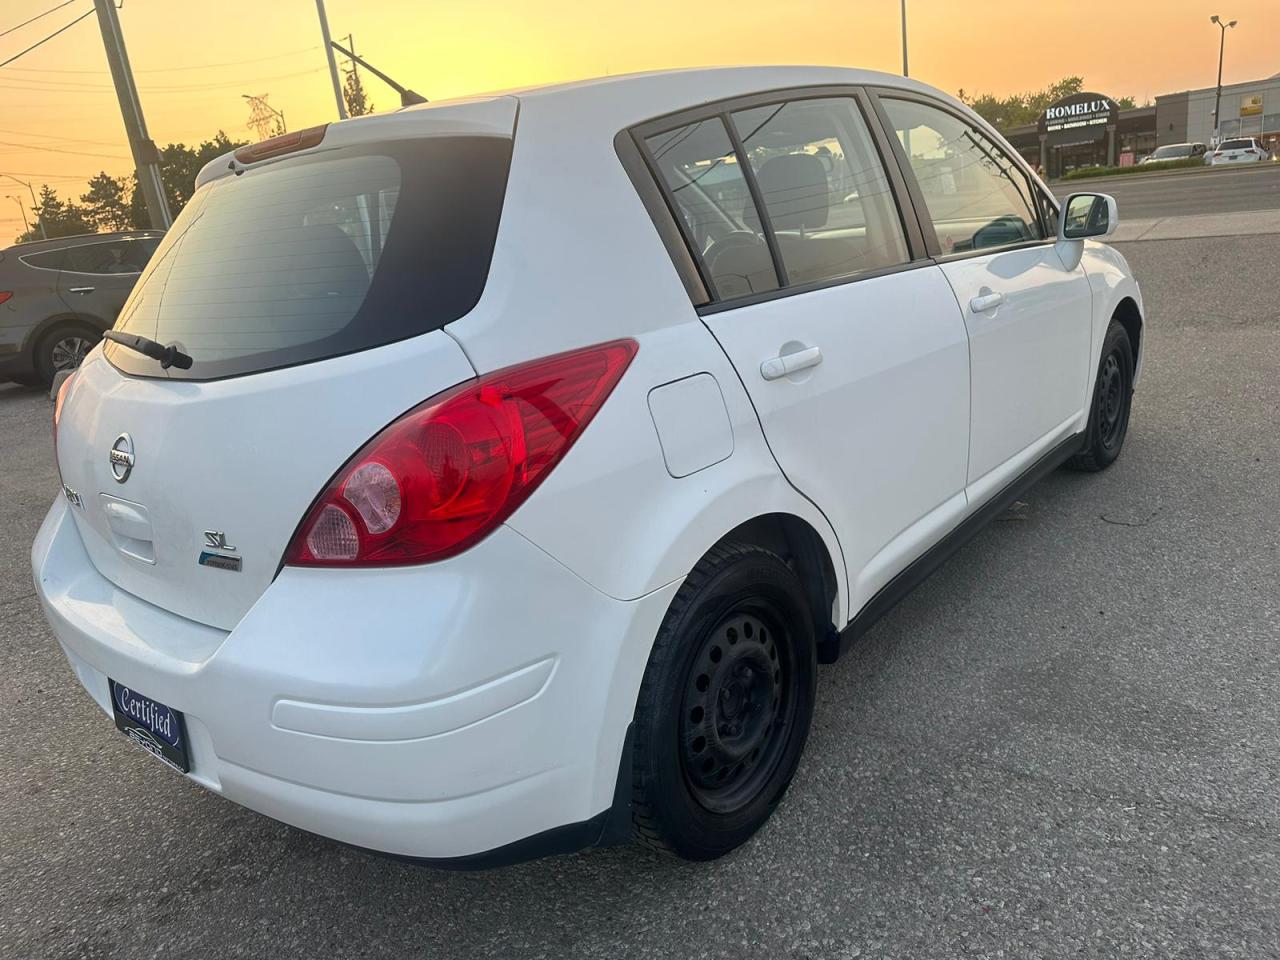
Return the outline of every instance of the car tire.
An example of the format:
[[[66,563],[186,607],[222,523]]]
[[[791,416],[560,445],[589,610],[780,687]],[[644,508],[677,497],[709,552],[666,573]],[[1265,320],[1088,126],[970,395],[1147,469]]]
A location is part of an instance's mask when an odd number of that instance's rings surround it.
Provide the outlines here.
[[[1074,470],[1096,472],[1107,468],[1119,457],[1127,432],[1132,401],[1134,362],[1133,350],[1127,333],[1120,323],[1113,320],[1109,326],[1104,339],[1089,417],[1084,448],[1067,462],[1067,466]]]
[[[51,384],[55,375],[62,370],[75,370],[84,357],[101,339],[102,332],[85,323],[73,321],[59,322],[39,337],[33,350],[32,364],[36,378],[40,384],[47,386]]]
[[[816,680],[816,632],[806,594],[796,574],[773,552],[753,544],[729,543],[714,547],[691,572],[671,604],[653,646],[638,698],[634,727],[632,812],[636,836],[650,847],[690,860],[712,860],[740,846],[760,828],[781,800],[795,772],[808,735],[814,704]]]

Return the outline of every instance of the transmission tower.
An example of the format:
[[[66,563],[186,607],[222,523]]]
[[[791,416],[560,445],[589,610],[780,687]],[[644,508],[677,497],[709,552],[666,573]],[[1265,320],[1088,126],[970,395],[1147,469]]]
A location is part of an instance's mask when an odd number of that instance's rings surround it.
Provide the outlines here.
[[[254,95],[242,95],[250,107],[250,115],[246,126],[255,132],[260,141],[287,132],[284,114],[270,106],[266,99],[270,94]]]

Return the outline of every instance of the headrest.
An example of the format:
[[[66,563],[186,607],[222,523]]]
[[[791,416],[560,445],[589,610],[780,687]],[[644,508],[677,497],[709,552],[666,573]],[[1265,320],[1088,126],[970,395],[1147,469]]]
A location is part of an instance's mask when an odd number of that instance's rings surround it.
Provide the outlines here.
[[[756,179],[764,199],[767,211],[775,230],[815,229],[824,226],[828,220],[829,190],[825,166],[818,156],[803,153],[777,156],[766,161],[757,172]],[[759,225],[754,210],[748,207],[746,217],[749,226],[758,229]]]

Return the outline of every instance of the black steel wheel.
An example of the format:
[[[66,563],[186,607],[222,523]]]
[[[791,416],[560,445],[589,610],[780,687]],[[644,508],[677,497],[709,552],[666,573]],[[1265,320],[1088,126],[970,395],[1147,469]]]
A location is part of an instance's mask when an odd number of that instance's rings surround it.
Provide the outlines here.
[[[732,610],[704,636],[686,685],[680,735],[684,772],[695,799],[710,811],[727,814],[742,808],[760,793],[783,754],[790,726],[794,723],[798,697],[794,689],[797,678],[791,639],[771,604]]]
[[[1128,334],[1118,322],[1112,321],[1104,339],[1090,412],[1084,448],[1067,463],[1070,468],[1087,471],[1099,471],[1111,465],[1120,454],[1128,429],[1133,387],[1134,358]]]
[[[815,629],[803,586],[785,562],[770,550],[751,544],[722,544],[712,549],[689,576],[672,603],[653,647],[637,704],[633,745],[633,817],[638,837],[652,846],[689,859],[703,860],[721,856],[747,840],[766,821],[783,796],[799,762],[812,717],[816,671]]]

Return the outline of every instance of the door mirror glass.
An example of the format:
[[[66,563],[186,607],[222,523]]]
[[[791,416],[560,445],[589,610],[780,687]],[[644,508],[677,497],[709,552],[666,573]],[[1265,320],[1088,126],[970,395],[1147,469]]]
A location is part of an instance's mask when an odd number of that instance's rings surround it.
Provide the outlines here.
[[[1112,235],[1118,225],[1117,205],[1113,198],[1104,194],[1080,193],[1069,196],[1063,206],[1060,229],[1060,239],[1074,240]]]

